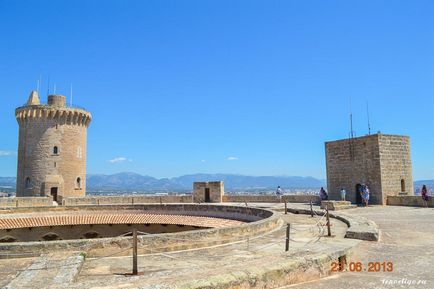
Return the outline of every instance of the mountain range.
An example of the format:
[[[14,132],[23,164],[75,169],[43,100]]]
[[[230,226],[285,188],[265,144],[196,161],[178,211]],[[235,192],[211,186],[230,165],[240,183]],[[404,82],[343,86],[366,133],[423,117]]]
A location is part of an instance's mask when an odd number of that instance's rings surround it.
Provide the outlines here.
[[[279,185],[285,189],[300,189],[319,188],[325,185],[325,181],[311,177],[287,176],[249,176],[229,174],[198,174],[184,175],[179,177],[158,179],[150,176],[145,176],[136,173],[126,172],[109,175],[97,174],[91,174],[87,175],[87,191],[145,191],[191,191],[193,182],[202,181],[225,181],[225,190],[244,191],[274,190]],[[15,184],[16,178],[12,177],[0,177],[0,186],[8,186],[14,188]]]
[[[224,181],[226,191],[265,191],[274,190],[279,185],[286,190],[307,189],[318,189],[323,186],[326,186],[326,180],[318,179],[311,177],[289,176],[250,176],[230,174],[196,174],[184,175],[179,177],[158,179],[150,176],[144,176],[136,173],[126,172],[111,175],[97,174],[91,174],[87,175],[87,191],[131,191],[154,192],[183,191],[191,191],[193,182],[200,181]],[[7,187],[14,190],[16,179],[15,177],[0,177],[0,189]],[[416,191],[425,183],[429,188],[434,188],[434,180],[421,180],[414,183]]]

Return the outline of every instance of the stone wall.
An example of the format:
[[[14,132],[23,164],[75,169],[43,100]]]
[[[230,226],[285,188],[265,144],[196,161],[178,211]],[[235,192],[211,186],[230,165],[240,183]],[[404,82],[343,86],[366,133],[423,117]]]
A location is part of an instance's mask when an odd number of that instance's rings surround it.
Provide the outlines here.
[[[320,203],[320,198],[315,195],[283,195],[281,199],[279,196],[273,195],[223,195],[223,202],[232,202],[241,203],[245,202],[250,203],[278,203],[284,201],[295,203],[308,203],[311,201],[314,203]]]
[[[52,198],[48,197],[16,197],[14,198],[0,198],[0,208],[4,208],[23,207],[41,207],[52,206]]]
[[[421,196],[388,196],[387,199],[387,205],[396,206],[405,206],[418,207],[422,207],[423,205],[423,201]],[[429,199],[428,204],[429,207],[434,207],[434,198],[432,195]]]
[[[106,196],[84,197],[75,197],[65,198],[61,201],[63,206],[115,205],[153,204],[157,204],[161,203],[165,204],[176,203],[193,203],[193,195],[164,195],[162,196],[150,195],[148,196]],[[249,203],[261,202],[266,203],[275,203],[283,201],[298,203],[308,203],[311,201],[315,203],[320,203],[319,197],[315,195],[284,195],[281,200],[278,196],[272,195],[222,195],[222,202]],[[18,197],[14,198],[0,198],[0,208],[17,207],[28,207],[49,206],[53,205],[51,197]]]
[[[405,181],[407,194],[413,194],[412,181],[413,183],[410,150],[410,141],[408,137],[390,135],[377,134],[357,138],[334,141],[325,143],[327,175],[328,191],[330,199],[335,200],[339,200],[341,187],[347,191],[346,199],[354,203],[359,203],[361,200],[356,192],[356,185],[367,184],[371,193],[370,200],[371,204],[385,204],[387,195],[396,195],[401,193],[401,180]]]
[[[68,206],[91,205],[100,205],[123,204],[137,204],[160,203],[192,203],[192,195],[175,196],[177,195],[169,195],[159,196],[151,195],[149,196],[111,196],[103,197],[105,196],[91,197],[65,198],[62,203],[63,205]]]
[[[19,124],[19,136],[17,182],[16,192],[18,197],[33,196],[51,196],[51,188],[57,188],[58,201],[65,197],[72,196],[84,196],[86,188],[86,150],[87,128],[91,119],[90,113],[81,109],[59,106],[63,103],[58,101],[55,105],[28,105],[16,109],[16,118]],[[62,96],[55,96],[56,100]]]
[[[193,202],[200,202],[221,203],[222,201],[222,197],[224,194],[224,182],[222,181],[214,181],[212,182],[194,182],[193,185]],[[208,193],[209,200],[207,200],[207,195]]]
[[[238,207],[232,206],[196,205],[188,204],[166,205],[149,205],[102,206],[68,207],[34,208],[30,212],[47,212],[78,211],[121,210],[143,210],[144,213],[171,213],[179,215],[198,216],[202,216],[240,220],[249,222],[238,226],[190,231],[170,234],[170,238],[161,238],[161,236],[148,235],[139,237],[140,246],[146,246],[147,249],[154,248],[160,251],[162,247],[166,251],[193,249],[197,248],[199,243],[203,247],[234,242],[238,240],[243,240],[249,237],[261,236],[266,233],[274,230],[282,225],[282,221],[279,215],[271,211],[255,208]],[[31,252],[46,253],[55,251],[76,250],[89,250],[93,248],[104,248],[108,250],[119,250],[119,248],[131,248],[131,237],[118,237],[116,238],[107,238],[72,240],[65,240],[46,242],[29,242],[7,243],[0,244],[0,250],[4,253],[16,253]],[[24,208],[16,208],[14,213],[29,212]]]
[[[408,195],[414,195],[414,189],[412,171],[412,164],[410,148],[410,138],[403,136],[388,136],[380,135],[379,140],[381,168],[382,191],[383,195],[383,204],[386,204],[387,197],[397,195],[400,193],[405,193]],[[403,186],[401,189],[401,183],[403,180]]]

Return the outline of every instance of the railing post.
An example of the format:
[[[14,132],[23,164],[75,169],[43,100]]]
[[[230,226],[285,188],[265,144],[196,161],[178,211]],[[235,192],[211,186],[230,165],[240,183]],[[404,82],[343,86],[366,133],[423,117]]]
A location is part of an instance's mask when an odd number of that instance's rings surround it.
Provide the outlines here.
[[[311,200],[310,202],[310,209],[311,217],[313,217],[313,205]]]
[[[328,235],[330,238],[331,234],[330,222],[329,213],[328,204],[326,204],[326,217],[327,223]]]
[[[290,233],[290,223],[287,224],[286,233],[286,242],[285,251],[289,251],[289,247]]]
[[[137,230],[135,227],[133,230],[133,268],[132,275],[138,275],[137,257]]]

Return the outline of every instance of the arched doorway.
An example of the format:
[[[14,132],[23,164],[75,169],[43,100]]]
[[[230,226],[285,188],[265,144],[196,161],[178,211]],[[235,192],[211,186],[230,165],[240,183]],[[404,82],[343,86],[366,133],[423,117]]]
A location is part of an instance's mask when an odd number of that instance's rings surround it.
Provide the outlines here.
[[[357,205],[361,205],[363,203],[362,200],[361,191],[362,193],[362,186],[361,184],[357,184],[355,188],[356,198],[356,203]]]

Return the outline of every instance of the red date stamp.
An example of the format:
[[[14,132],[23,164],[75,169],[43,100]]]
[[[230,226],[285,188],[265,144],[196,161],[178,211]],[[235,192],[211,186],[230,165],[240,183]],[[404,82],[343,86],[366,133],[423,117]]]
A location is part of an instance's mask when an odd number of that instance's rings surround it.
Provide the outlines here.
[[[369,262],[366,264],[362,262],[358,261],[359,262],[348,262],[350,263],[337,261],[338,262],[332,262],[331,265],[331,271],[334,272],[341,272],[345,271],[352,272],[393,272],[394,266],[393,267],[393,262],[387,261],[389,262]]]

